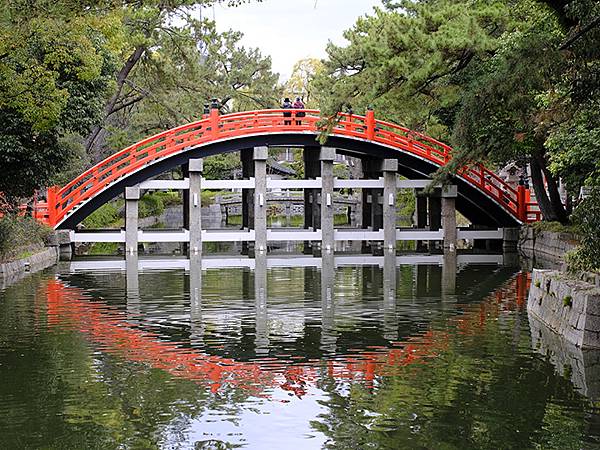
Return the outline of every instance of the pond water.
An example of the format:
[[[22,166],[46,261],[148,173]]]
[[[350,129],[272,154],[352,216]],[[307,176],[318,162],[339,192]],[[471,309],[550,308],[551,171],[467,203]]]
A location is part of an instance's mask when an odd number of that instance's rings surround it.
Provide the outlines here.
[[[0,293],[0,449],[34,448],[295,449],[600,449],[600,409],[594,376],[584,381],[556,357],[555,343],[545,343],[537,324],[530,325],[526,310],[528,273],[494,264],[460,264],[451,286],[441,265],[401,265],[391,271],[379,266],[332,265],[324,261],[322,267],[198,268],[163,270],[59,267],[30,276]]]

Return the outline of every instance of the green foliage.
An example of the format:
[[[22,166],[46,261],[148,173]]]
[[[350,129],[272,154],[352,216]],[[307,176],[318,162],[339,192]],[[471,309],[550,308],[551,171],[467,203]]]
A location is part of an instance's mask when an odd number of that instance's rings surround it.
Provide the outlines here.
[[[241,169],[241,161],[238,152],[234,153],[227,153],[210,156],[204,159],[204,176],[208,179],[233,179],[233,172],[237,169]]]
[[[121,200],[107,203],[103,205],[87,217],[83,222],[84,227],[87,229],[97,229],[112,228],[121,226],[123,222],[120,212],[124,206],[124,202]]]
[[[531,227],[537,232],[542,232],[544,231],[561,233],[569,233],[578,234],[579,230],[578,226],[574,224],[568,225],[561,224],[560,222],[553,222],[541,221],[541,222],[532,223]]]
[[[81,141],[76,145],[65,137],[71,133],[85,135],[102,115],[104,106],[103,99],[110,86],[109,76],[113,69],[114,58],[103,48],[106,40],[102,33],[104,18],[81,14],[62,2],[44,13],[48,2],[34,1],[19,9],[16,5],[0,14],[0,163],[3,175],[0,179],[0,190],[15,202],[17,197],[30,196],[35,189],[50,183],[57,172],[68,167],[80,155]]]
[[[582,185],[600,185],[600,99],[590,100],[587,105],[576,111],[573,116],[561,123],[551,131],[547,142],[548,147],[551,152],[550,161],[550,169],[561,177],[567,185],[570,192],[577,193]]]
[[[9,260],[15,258],[29,256],[25,253],[31,254],[31,250],[27,250],[23,251],[24,246],[28,248],[33,247],[41,248],[46,242],[52,230],[44,225],[29,217],[17,217],[13,215],[6,215],[0,219],[0,261]]]
[[[566,295],[568,296],[563,297],[563,306],[566,307],[572,307],[572,298],[570,295]]]
[[[582,28],[600,14],[600,3],[592,0],[557,2],[548,0],[526,1],[389,0],[371,17],[359,18],[354,27],[344,34],[350,44],[344,47],[328,45],[328,58],[313,82],[313,90],[321,91],[320,106],[327,117],[351,104],[358,113],[373,105],[378,117],[402,124],[453,144],[455,148],[452,163],[438,174],[438,181],[446,180],[453,171],[472,161],[481,161],[499,166],[515,160],[520,166],[530,165],[533,187],[545,218],[566,223],[567,217],[556,188],[555,177],[564,177],[569,191],[573,196],[583,182],[593,184],[598,178],[598,103],[600,99],[600,27],[592,27],[581,33]]]
[[[590,196],[583,201],[575,210],[573,216],[573,220],[579,226],[581,240],[580,245],[574,252],[568,255],[567,260],[570,270],[600,271],[600,188],[594,188]]]

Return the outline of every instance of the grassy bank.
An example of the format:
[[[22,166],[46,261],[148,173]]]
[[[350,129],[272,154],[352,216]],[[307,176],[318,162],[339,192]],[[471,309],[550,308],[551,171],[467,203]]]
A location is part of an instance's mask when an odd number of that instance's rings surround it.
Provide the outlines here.
[[[52,230],[46,226],[29,217],[18,217],[11,215],[7,215],[0,219],[0,262],[7,262],[27,257],[42,249],[47,243],[48,238]]]

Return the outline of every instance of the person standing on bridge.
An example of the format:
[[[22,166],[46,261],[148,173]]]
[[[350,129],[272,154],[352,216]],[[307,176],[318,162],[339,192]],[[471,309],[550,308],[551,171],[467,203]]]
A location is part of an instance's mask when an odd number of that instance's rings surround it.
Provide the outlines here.
[[[283,102],[282,107],[282,109],[292,109],[293,105],[290,99],[286,97]],[[293,121],[289,120],[286,120],[286,118],[291,118],[292,114],[291,111],[289,112],[285,112],[283,113],[284,119],[284,125],[291,125]]]
[[[295,103],[294,101],[293,108],[296,109],[305,109],[305,105],[300,97],[297,97]],[[302,123],[300,119],[298,118],[302,118],[306,116],[304,111],[300,111],[296,113],[296,125],[301,125]]]

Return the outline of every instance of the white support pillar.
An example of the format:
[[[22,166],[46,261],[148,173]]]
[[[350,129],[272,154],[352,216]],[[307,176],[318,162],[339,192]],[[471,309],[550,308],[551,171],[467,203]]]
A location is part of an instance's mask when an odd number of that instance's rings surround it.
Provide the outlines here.
[[[323,147],[320,152],[322,189],[321,187],[321,224],[322,238],[321,251],[323,255],[328,254],[333,254],[335,241],[334,238],[334,207],[333,196],[334,180],[333,169],[336,153],[335,148]]]
[[[395,159],[385,159],[383,163],[384,190],[383,201],[383,217],[384,239],[384,253],[395,253],[396,247],[396,202],[398,161]]]
[[[202,228],[201,211],[201,181],[203,170],[203,159],[191,159],[189,162],[189,199],[188,203],[189,233],[189,258],[200,259],[202,255],[202,236],[201,232]]]
[[[255,147],[253,155],[255,172],[254,211],[255,244],[254,249],[255,255],[262,254],[266,254],[267,250],[267,192],[266,169],[266,162],[268,155],[268,147],[265,146],[261,147]]]
[[[447,186],[442,189],[442,225],[444,236],[443,247],[445,252],[456,252],[457,236],[456,209],[457,186],[451,185],[452,186]]]
[[[125,198],[126,202],[125,207],[125,248],[126,258],[137,258],[138,252],[138,214],[139,208],[140,190],[138,186],[126,187],[125,192]]]

